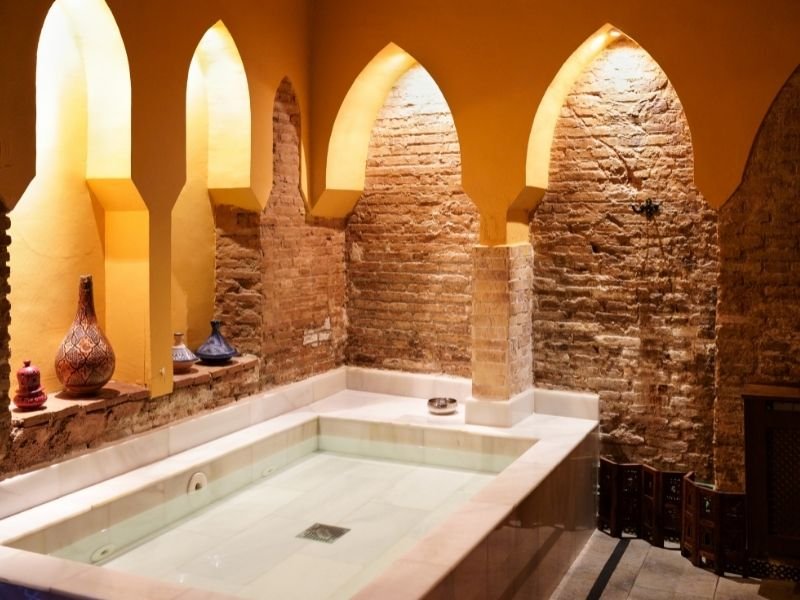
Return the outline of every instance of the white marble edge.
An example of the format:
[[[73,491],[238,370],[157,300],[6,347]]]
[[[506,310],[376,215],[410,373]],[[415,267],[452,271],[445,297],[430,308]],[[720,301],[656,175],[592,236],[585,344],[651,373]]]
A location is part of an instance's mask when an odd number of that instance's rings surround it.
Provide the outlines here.
[[[73,458],[0,481],[0,519],[4,518],[105,480],[180,453],[224,436],[284,414],[345,389],[347,367],[340,367],[304,380],[261,392],[224,406],[214,411],[188,418],[175,423],[116,442]]]
[[[150,463],[65,496],[57,508],[50,502],[28,512],[29,517],[58,510],[59,520],[90,510],[92,496],[112,487],[116,498],[151,484],[150,476],[165,470],[179,472],[206,460],[216,450],[232,452],[272,433],[312,420],[323,413],[328,418],[352,418],[355,411],[333,405],[326,411],[325,400],[343,390],[355,388],[370,394],[390,394],[391,382],[400,382],[399,388],[406,396],[388,404],[397,404],[427,397],[431,389],[435,394],[456,396],[462,404],[468,397],[468,390],[461,379],[422,375],[422,385],[409,386],[407,374],[397,377],[386,376],[386,372],[352,367],[343,367],[288,386],[272,389],[239,401],[235,407],[245,404],[248,411],[216,411],[193,419],[200,420],[219,414],[236,416],[235,421],[240,424],[246,412],[251,425],[213,440],[200,441],[195,426],[181,431],[182,423],[148,433],[125,442],[142,445],[150,435],[156,444],[147,457]],[[492,518],[467,519],[470,529],[461,539],[466,542],[455,548],[449,543],[448,561],[457,555],[463,558],[489,533],[566,457],[595,429],[597,421],[581,416],[534,414],[504,429],[483,425],[465,424],[462,410],[457,419],[429,421],[424,405],[414,402],[414,408],[394,415],[388,422],[427,427],[451,428],[498,437],[519,437],[538,441],[476,496],[431,532],[401,560],[405,560],[450,538],[453,524],[461,526],[474,504],[493,507],[482,512]],[[167,439],[166,455],[162,457],[165,431],[170,434],[173,428],[199,444],[173,454],[169,451],[171,440]],[[12,518],[0,520],[0,541],[20,537],[21,520]],[[1,556],[35,555],[39,560],[71,562],[1,546]],[[6,580],[35,587],[35,582],[27,578],[25,569],[18,569]],[[90,565],[77,565],[82,570],[86,570],[87,584],[94,579],[93,573],[102,580],[103,570]],[[359,415],[359,420],[386,421],[387,415],[368,411]],[[442,579],[456,564],[439,564]],[[181,587],[181,598],[193,598],[195,590]],[[266,403],[273,403],[283,414],[264,409]],[[20,476],[34,480],[45,475],[34,472]],[[61,465],[53,465],[40,470],[52,476],[50,469]],[[54,585],[52,591],[72,591]],[[65,468],[64,474],[77,467],[77,463]],[[197,594],[208,597],[206,591],[196,590]],[[226,427],[213,428],[218,435]],[[513,478],[514,486],[505,486]],[[5,490],[0,486],[0,500]],[[173,448],[183,447],[177,441]],[[150,586],[158,583],[146,580]],[[85,455],[73,460],[85,459]]]
[[[512,427],[529,416],[534,412],[533,408],[534,388],[529,388],[507,400],[479,400],[470,396],[465,402],[465,418],[467,423],[495,427]]]
[[[535,413],[586,419],[598,421],[600,417],[599,402],[599,395],[595,393],[539,388],[534,388],[533,405]]]
[[[375,597],[373,592],[384,588],[392,581],[403,577],[397,570],[423,562],[427,566],[425,590],[418,597],[423,597],[432,591],[493,531],[511,516],[515,510],[542,481],[558,468],[567,457],[588,437],[594,433],[598,424],[583,418],[584,426],[569,436],[560,436],[553,444],[541,444],[544,440],[540,440],[498,475],[473,497],[454,511],[421,539],[416,545],[398,558],[391,567],[391,573],[385,571],[371,581],[355,595],[353,599],[366,600]],[[413,569],[409,569],[408,576],[413,578]]]

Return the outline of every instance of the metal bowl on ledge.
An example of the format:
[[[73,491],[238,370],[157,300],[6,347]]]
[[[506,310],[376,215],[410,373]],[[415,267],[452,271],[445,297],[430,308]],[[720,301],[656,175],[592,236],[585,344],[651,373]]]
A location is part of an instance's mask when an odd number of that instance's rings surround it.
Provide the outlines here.
[[[457,409],[457,401],[455,398],[445,397],[436,397],[428,399],[428,409],[431,414],[438,415],[446,415],[455,413]]]

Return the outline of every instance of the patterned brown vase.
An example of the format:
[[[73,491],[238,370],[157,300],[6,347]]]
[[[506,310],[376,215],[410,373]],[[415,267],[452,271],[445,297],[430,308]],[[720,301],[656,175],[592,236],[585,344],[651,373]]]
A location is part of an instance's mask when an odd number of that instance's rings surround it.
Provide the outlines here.
[[[111,378],[115,365],[115,356],[110,344],[98,325],[94,308],[92,276],[86,275],[80,277],[78,306],[75,318],[58,350],[55,361],[56,375],[67,393],[74,395],[92,395],[99,391]]]

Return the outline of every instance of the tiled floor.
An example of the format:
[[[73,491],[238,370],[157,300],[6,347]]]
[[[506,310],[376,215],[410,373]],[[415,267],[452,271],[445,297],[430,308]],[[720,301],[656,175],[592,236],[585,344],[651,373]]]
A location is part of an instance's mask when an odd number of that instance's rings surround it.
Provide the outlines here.
[[[213,505],[157,537],[110,561],[107,567],[248,598],[271,598],[311,600],[315,598],[348,598],[390,562],[413,545],[427,530],[489,481],[494,475],[460,470],[376,460],[326,453],[314,453],[275,475]],[[296,537],[315,522],[351,529],[331,545]]]
[[[657,548],[642,540],[632,539],[599,598],[605,600],[793,600],[800,599],[800,584],[784,581],[761,581],[733,576],[717,577],[713,572],[696,568],[675,549]],[[596,531],[557,589],[550,600],[585,600],[603,568],[620,540]]]

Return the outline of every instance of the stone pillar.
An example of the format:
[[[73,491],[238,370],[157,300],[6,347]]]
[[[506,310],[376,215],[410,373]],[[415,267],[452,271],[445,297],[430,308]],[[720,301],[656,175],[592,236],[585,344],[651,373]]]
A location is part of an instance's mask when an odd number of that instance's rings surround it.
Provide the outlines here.
[[[509,427],[531,413],[533,405],[532,374],[532,246],[526,243],[512,246],[475,246],[473,257],[472,373],[472,398],[466,403],[466,419],[467,423]]]

